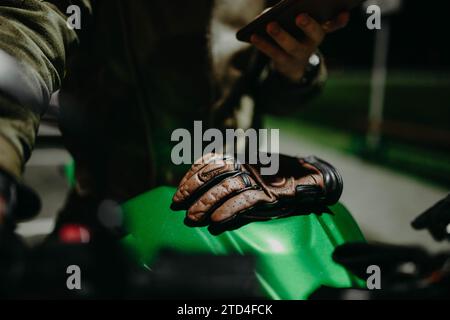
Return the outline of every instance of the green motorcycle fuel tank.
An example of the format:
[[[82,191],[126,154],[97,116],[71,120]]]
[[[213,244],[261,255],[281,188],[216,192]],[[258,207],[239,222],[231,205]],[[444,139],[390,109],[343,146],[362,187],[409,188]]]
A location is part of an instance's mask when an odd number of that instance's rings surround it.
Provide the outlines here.
[[[124,245],[131,249],[140,261],[150,267],[159,252],[163,249],[169,249],[188,254],[237,255],[250,255],[256,258],[256,276],[265,296],[270,299],[281,300],[292,300],[307,299],[309,295],[322,285],[341,288],[359,285],[361,281],[348,273],[345,269],[332,260],[332,254],[337,246],[350,242],[364,242],[364,238],[358,226],[346,208],[341,203],[331,207],[329,211],[296,216],[263,222],[251,223],[237,230],[224,233],[218,236],[212,236],[206,228],[189,228],[184,225],[184,214],[171,211],[170,205],[176,189],[162,186],[125,203],[123,207],[127,228],[130,233],[123,241]]]

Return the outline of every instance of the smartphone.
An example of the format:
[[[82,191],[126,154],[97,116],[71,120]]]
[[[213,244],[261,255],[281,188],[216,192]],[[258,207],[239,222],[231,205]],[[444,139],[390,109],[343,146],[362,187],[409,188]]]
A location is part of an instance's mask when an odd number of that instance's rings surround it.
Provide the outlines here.
[[[275,21],[279,23],[281,27],[296,38],[300,40],[304,37],[304,33],[296,24],[296,17],[302,13],[306,13],[320,23],[324,23],[336,17],[339,13],[352,10],[364,2],[366,0],[283,0],[273,7],[264,12],[249,24],[237,32],[237,39],[244,42],[250,42],[251,36],[255,34],[271,42],[274,42],[271,36],[266,32],[266,28],[269,23]]]

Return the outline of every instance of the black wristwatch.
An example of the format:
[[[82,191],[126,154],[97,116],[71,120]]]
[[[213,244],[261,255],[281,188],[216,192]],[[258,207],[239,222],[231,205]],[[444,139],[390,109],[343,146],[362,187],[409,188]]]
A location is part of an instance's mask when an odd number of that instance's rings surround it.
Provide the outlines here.
[[[315,53],[310,57],[303,76],[300,80],[299,83],[301,87],[307,87],[313,84],[319,74],[322,62],[322,59],[319,53]]]

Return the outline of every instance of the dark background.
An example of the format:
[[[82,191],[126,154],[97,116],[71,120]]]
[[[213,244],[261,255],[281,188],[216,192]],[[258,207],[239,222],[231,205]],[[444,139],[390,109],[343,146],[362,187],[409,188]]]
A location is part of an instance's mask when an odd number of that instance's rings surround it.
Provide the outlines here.
[[[321,48],[325,56],[329,72],[329,79],[321,95],[312,101],[307,107],[300,110],[290,119],[297,119],[292,125],[297,127],[300,133],[316,141],[321,141],[328,145],[378,164],[398,170],[450,188],[450,52],[448,26],[450,11],[450,4],[446,1],[434,1],[404,0],[402,10],[392,15],[383,15],[382,28],[390,24],[390,36],[388,58],[386,87],[381,142],[375,149],[367,146],[367,134],[369,130],[369,114],[376,30],[369,30],[366,25],[368,16],[362,9],[357,9],[353,12],[351,21],[347,28],[327,37]]]
[[[389,66],[395,68],[441,69],[450,69],[450,48],[449,44],[450,38],[449,32],[450,28],[448,24],[450,20],[450,5],[448,1],[436,0],[421,1],[417,0],[404,0],[402,11],[394,15],[385,17],[391,21],[391,49],[389,59]],[[350,23],[346,30],[329,36],[322,49],[328,54],[329,64],[334,67],[344,66],[361,67],[371,67],[373,55],[373,44],[374,32],[365,28],[367,16],[361,9],[354,12]]]

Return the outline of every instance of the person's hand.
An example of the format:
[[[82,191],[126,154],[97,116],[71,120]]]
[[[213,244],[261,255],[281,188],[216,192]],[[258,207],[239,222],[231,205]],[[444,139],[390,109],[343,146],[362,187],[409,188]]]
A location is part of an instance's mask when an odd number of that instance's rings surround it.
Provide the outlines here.
[[[254,46],[269,57],[272,61],[274,68],[280,73],[292,81],[297,82],[301,80],[303,76],[310,57],[315,53],[327,34],[338,30],[344,27],[348,24],[350,17],[349,12],[344,12],[334,19],[323,24],[320,24],[312,18],[306,14],[299,15],[296,19],[296,25],[303,31],[306,36],[304,40],[300,41],[281,28],[277,22],[272,22],[267,25],[267,33],[274,39],[278,46],[271,43],[259,36],[255,35],[251,36],[251,41]]]
[[[262,221],[297,214],[303,209],[309,214],[312,209],[334,204],[338,201],[341,195],[343,186],[342,179],[336,169],[329,164],[315,157],[303,158],[297,158],[279,155],[279,169],[276,174],[267,176],[261,175],[261,165],[240,164],[236,159],[218,154],[208,154],[196,162],[182,180],[173,199],[172,210],[187,210],[186,225],[191,226],[208,226],[211,233],[218,234],[224,231],[234,229],[253,221]]]

